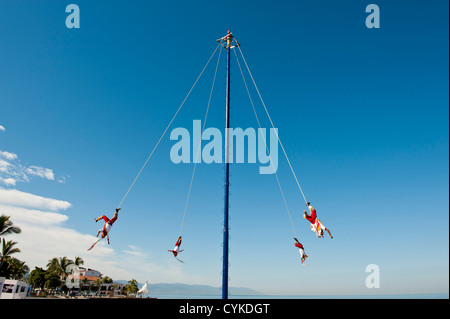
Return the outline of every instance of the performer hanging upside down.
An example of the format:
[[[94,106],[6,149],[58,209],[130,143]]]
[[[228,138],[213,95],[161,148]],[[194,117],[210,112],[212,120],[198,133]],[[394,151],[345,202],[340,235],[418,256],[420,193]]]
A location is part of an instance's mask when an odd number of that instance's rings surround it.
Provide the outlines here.
[[[173,250],[169,250],[167,251],[172,252],[174,257],[181,262],[184,262],[182,261],[181,260],[177,258],[178,253],[180,253],[184,250],[180,250],[180,248],[182,241],[182,236],[179,236],[179,237],[175,245],[175,248]]]
[[[103,219],[105,223],[103,227],[99,230],[96,236],[97,238],[101,232],[101,237],[95,242],[92,245],[88,250],[90,250],[102,239],[106,237],[108,242],[108,244],[110,244],[109,237],[109,233],[113,224],[117,220],[118,216],[118,212],[121,208],[117,208],[112,219],[110,219],[104,215],[101,216],[95,219],[95,222],[97,222],[102,219]]]
[[[303,217],[308,220],[311,224],[310,227],[312,231],[314,231],[319,238],[323,238],[324,231],[327,231],[331,239],[333,237],[330,232],[320,221],[317,217],[317,214],[315,209],[311,206],[309,202],[305,205],[307,205],[310,211],[311,215],[306,214],[307,213],[305,209],[304,212]]]
[[[106,237],[109,245],[110,244],[109,239],[109,233],[111,229],[112,226],[117,219],[118,217],[118,212],[120,209],[121,208],[117,208],[112,219],[110,219],[104,215],[101,216],[95,219],[95,222],[97,222],[102,219],[103,219],[105,223],[103,227],[99,230],[96,236],[97,238],[101,232],[101,238],[102,238]]]
[[[295,247],[299,248],[299,250],[301,257],[301,261],[302,265],[303,263],[308,256],[307,254],[306,256],[303,245],[299,242],[297,238],[294,238],[295,242]]]

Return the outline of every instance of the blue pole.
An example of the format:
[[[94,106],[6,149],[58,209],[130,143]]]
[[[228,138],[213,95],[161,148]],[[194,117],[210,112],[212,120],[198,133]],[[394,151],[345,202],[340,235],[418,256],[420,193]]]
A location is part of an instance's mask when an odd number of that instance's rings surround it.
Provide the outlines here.
[[[225,181],[224,212],[224,219],[223,242],[223,261],[222,284],[222,299],[228,299],[228,257],[229,247],[228,249],[229,239],[228,215],[229,211],[229,137],[228,130],[230,126],[230,61],[231,39],[227,43],[227,71],[226,94],[226,109],[225,144]]]

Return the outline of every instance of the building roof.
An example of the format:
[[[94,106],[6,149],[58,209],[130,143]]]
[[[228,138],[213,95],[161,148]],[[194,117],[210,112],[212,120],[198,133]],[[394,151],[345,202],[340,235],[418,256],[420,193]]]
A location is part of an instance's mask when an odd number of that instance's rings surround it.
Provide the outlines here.
[[[98,276],[88,276],[80,275],[79,280],[82,280],[87,279],[89,281],[95,281],[101,278]]]

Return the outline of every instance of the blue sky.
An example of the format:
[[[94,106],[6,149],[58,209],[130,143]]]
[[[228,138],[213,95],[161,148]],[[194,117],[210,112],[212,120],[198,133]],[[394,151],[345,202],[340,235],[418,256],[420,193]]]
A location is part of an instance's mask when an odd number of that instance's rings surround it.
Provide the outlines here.
[[[24,232],[16,237],[22,252],[20,258],[32,266],[42,266],[54,256],[82,256],[88,265],[115,279],[221,285],[223,165],[198,165],[183,229],[184,264],[179,263],[168,254],[178,237],[193,164],[172,164],[168,153],[175,142],[165,137],[122,206],[123,210],[111,233],[111,246],[100,243],[93,251],[86,251],[100,226],[92,221],[103,212],[111,215],[216,46],[215,40],[231,30],[239,42],[308,200],[316,206],[319,217],[336,238],[317,239],[301,215],[305,205],[280,148],[278,173],[298,236],[308,255],[308,268],[301,266],[292,239],[294,235],[274,175],[258,175],[258,164],[231,165],[230,285],[248,287],[265,293],[321,294],[448,293],[449,190],[448,53],[448,1],[380,1],[381,29],[367,29],[365,23],[367,2],[355,1],[243,1],[216,2],[80,1],[80,29],[67,29],[65,25],[67,1],[2,1],[0,5],[0,96],[0,161],[0,213],[10,214]],[[192,120],[204,117],[215,64],[214,58],[170,129],[182,126],[192,131]],[[234,57],[232,61],[232,127],[257,127]],[[206,127],[224,128],[225,54],[222,56]],[[366,265],[379,265],[381,286],[378,290],[365,288]],[[256,103],[263,128],[271,127],[260,103]],[[251,97],[258,102],[255,91]]]

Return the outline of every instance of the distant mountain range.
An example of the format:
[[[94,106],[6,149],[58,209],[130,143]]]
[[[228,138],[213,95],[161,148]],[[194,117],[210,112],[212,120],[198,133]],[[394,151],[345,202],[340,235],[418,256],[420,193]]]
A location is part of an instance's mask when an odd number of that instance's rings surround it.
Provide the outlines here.
[[[148,288],[150,296],[153,295],[221,295],[221,288],[207,285],[202,285],[175,283],[148,283]],[[261,294],[261,293],[252,289],[243,287],[229,287],[229,293],[233,295],[257,295]],[[128,283],[124,280],[119,280],[114,282],[123,283]],[[138,286],[140,289],[143,285],[143,283],[139,283]]]

